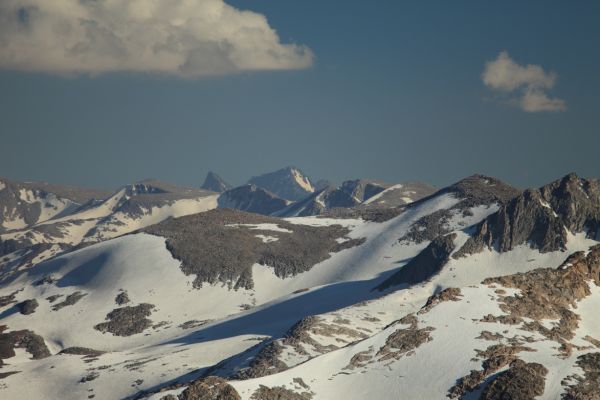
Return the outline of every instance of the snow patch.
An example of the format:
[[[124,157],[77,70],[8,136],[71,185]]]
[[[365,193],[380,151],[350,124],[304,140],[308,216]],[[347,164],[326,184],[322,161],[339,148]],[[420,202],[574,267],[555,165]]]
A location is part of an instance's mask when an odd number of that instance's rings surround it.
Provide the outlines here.
[[[229,224],[225,226],[238,227],[247,227],[248,229],[257,230],[264,230],[269,231],[289,233],[293,233],[293,232],[287,229],[279,227],[277,224],[271,223],[263,223],[259,224]]]
[[[392,191],[398,190],[403,188],[403,184],[396,184],[382,191],[363,202],[363,204],[369,204],[381,198],[383,195],[388,193]],[[411,202],[413,200],[411,199],[406,197],[402,199],[407,202]],[[409,201],[404,200],[405,199],[409,199]]]
[[[295,169],[291,169],[291,172],[295,181],[300,187],[306,191],[311,193],[315,191],[315,190],[310,181],[297,170]]]

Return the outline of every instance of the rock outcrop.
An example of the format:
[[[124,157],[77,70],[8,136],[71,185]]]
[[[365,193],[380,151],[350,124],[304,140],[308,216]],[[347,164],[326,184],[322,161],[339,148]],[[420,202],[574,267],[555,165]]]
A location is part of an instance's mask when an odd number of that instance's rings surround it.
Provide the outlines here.
[[[545,387],[545,377],[549,371],[545,367],[537,363],[527,363],[518,359],[511,363],[508,370],[498,375],[484,390],[479,398],[481,400],[530,400],[542,395]]]
[[[225,379],[213,376],[199,379],[193,382],[180,394],[176,398],[172,396],[173,400],[241,400],[240,396],[237,392]]]
[[[453,233],[445,236],[440,236],[435,239],[423,250],[395,273],[378,286],[376,289],[383,290],[402,284],[416,284],[428,280],[439,272],[449,259],[451,254],[455,247],[454,242],[457,234]]]
[[[104,333],[109,332],[116,336],[129,336],[142,332],[152,324],[152,321],[147,318],[155,307],[153,304],[143,303],[136,306],[128,306],[115,309],[106,315],[107,321],[96,325],[94,329]]]
[[[525,244],[542,252],[548,252],[566,249],[568,230],[572,233],[586,232],[589,237],[595,238],[600,224],[600,183],[594,179],[581,179],[574,174],[570,174],[559,180],[538,189],[531,189],[514,198],[479,224],[474,234],[454,256],[459,257],[479,252],[486,247],[502,252],[510,251],[519,245]]]
[[[316,264],[330,257],[332,253],[361,244],[364,240],[346,238],[349,230],[339,225],[321,226],[317,227],[305,225],[293,224],[283,220],[230,209],[218,209],[202,213],[165,221],[146,229],[147,233],[165,237],[167,248],[176,259],[181,260],[182,271],[187,275],[196,275],[194,286],[200,287],[205,283],[223,282],[234,288],[253,288],[252,265],[256,263],[272,267],[277,276],[283,278],[306,271]],[[347,239],[340,243],[338,239]],[[265,237],[271,238],[265,241]]]

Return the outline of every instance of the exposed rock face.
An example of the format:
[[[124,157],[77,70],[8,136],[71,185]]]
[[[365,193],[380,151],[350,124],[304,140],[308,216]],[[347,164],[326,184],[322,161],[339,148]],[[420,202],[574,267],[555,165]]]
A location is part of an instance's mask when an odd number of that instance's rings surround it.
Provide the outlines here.
[[[463,179],[447,188],[441,190],[441,192],[454,193],[457,198],[463,199],[467,202],[461,205],[463,207],[471,207],[479,205],[500,204],[507,204],[510,200],[519,195],[521,191],[507,184],[496,178],[478,174],[476,174]]]
[[[72,355],[81,355],[87,357],[97,357],[106,353],[103,351],[95,350],[90,348],[80,347],[69,347],[60,351],[59,354]]]
[[[231,185],[227,183],[218,175],[211,170],[207,175],[203,184],[201,187],[203,189],[213,191],[219,193],[221,193],[231,189]]]
[[[14,303],[18,302],[15,299],[16,295],[18,292],[19,291],[14,291],[8,295],[2,296],[0,296],[0,308],[4,307],[13,303]]]
[[[580,179],[575,174],[571,174],[539,189],[527,190],[513,199],[481,223],[474,234],[456,254],[457,257],[479,252],[485,247],[492,248],[502,252],[509,251],[520,244],[527,244],[543,252],[562,250],[566,249],[567,231],[577,233],[587,231],[588,236],[595,237],[600,226],[600,183],[594,179]]]
[[[116,336],[130,336],[141,332],[152,325],[152,321],[147,318],[145,318],[151,315],[154,305],[146,303],[143,303],[136,306],[128,306],[115,309],[107,314],[106,318],[108,321],[95,325],[94,329],[98,330],[104,333],[109,332]]]
[[[299,321],[293,326],[288,331],[282,339],[272,341],[262,348],[250,362],[247,368],[243,368],[234,375],[234,379],[250,379],[274,374],[285,370],[290,367],[284,362],[280,358],[284,348],[289,347],[300,357],[311,358],[310,352],[318,354],[323,354],[337,349],[340,347],[332,344],[324,346],[312,337],[314,335],[326,337],[340,338],[340,336],[344,336],[354,342],[365,339],[368,336],[363,332],[335,323],[327,323],[320,318],[315,316],[307,316]]]
[[[87,295],[88,294],[77,291],[67,296],[64,301],[61,302],[53,305],[52,309],[53,311],[57,311],[67,306],[73,305],[75,304],[81,299]]]
[[[3,324],[0,328],[0,366],[3,364],[2,359],[12,358],[16,355],[14,351],[15,348],[24,348],[27,352],[31,354],[33,359],[40,359],[48,357],[51,355],[42,337],[29,330],[22,330],[18,331],[4,332],[7,328]]]
[[[288,206],[289,202],[266,190],[255,185],[249,184],[225,191],[219,198],[218,201],[219,208],[230,208],[265,215],[270,215],[282,210]]]
[[[197,275],[193,285],[200,287],[203,282],[212,283],[223,282],[235,288],[244,288],[249,289],[253,287],[251,272],[252,265],[256,263],[273,267],[276,275],[283,278],[306,271],[316,264],[330,257],[330,253],[361,244],[364,240],[350,239],[340,244],[336,239],[344,238],[349,232],[347,228],[337,225],[318,227],[294,224],[275,218],[271,218],[229,209],[219,209],[166,221],[148,228],[146,232],[167,238],[167,247],[174,257],[182,262],[181,269],[187,275]],[[278,239],[265,243],[258,235],[262,234]],[[256,224],[275,224],[279,227],[274,230],[267,227],[262,228]]]
[[[401,328],[389,335],[384,346],[380,348],[376,355],[380,362],[392,359],[398,359],[405,355],[411,355],[414,350],[423,344],[431,340],[430,332],[435,329],[431,327],[426,327],[419,330],[417,319],[414,315],[410,314],[398,321],[403,324],[409,324],[409,328]]]
[[[473,175],[462,180],[450,186],[436,192],[434,195],[451,194],[460,200],[457,204],[447,209],[441,209],[423,217],[416,222],[406,235],[399,239],[402,241],[413,241],[417,243],[433,240],[439,236],[448,234],[450,231],[447,226],[447,223],[454,214],[459,213],[468,214],[470,208],[483,205],[489,206],[495,204],[501,205],[506,204],[513,198],[520,194],[519,190],[495,178],[482,175]],[[431,197],[424,197],[423,202]],[[417,205],[422,201],[418,201],[414,203]]]
[[[391,207],[393,208],[385,207],[371,207],[367,208],[363,207],[356,207],[352,208],[335,208],[328,210],[321,215],[332,218],[360,218],[366,221],[375,222],[379,222],[379,223],[387,221],[399,215],[404,211],[404,207]]]
[[[402,284],[414,284],[422,282],[430,278],[439,272],[449,259],[450,255],[455,248],[454,241],[457,234],[453,233],[448,235],[439,237],[432,241],[427,247],[390,277],[377,287],[378,290],[384,290],[390,287]]]
[[[225,379],[213,376],[199,379],[190,384],[177,398],[179,400],[241,400],[241,398],[237,392]]]
[[[418,314],[425,314],[437,305],[442,302],[449,301],[460,301],[462,296],[460,288],[447,288],[438,293],[431,296],[427,301],[424,307],[420,310],[419,310]]]
[[[521,346],[511,346],[498,344],[490,346],[484,351],[478,351],[478,356],[483,359],[481,370],[472,370],[470,374],[458,379],[456,384],[448,391],[448,397],[453,398],[458,398],[478,388],[490,375],[517,360],[517,353],[524,351],[532,351],[532,349]],[[502,382],[498,384],[498,388],[503,388]],[[510,396],[505,399],[512,399]],[[542,382],[542,392],[543,390],[543,380]]]
[[[292,201],[297,201],[306,197],[315,191],[315,189],[310,179],[301,171],[297,167],[289,166],[276,171],[251,178],[248,183],[262,188],[284,199]]]
[[[500,308],[517,323],[522,323],[523,329],[535,331],[549,339],[558,342],[561,346],[560,350],[566,357],[571,353],[571,347],[569,340],[573,338],[579,318],[573,310],[577,302],[591,294],[589,286],[590,280],[600,287],[600,244],[592,247],[587,255],[583,252],[577,252],[573,254],[557,269],[538,269],[528,272],[484,280],[484,284],[499,284],[505,287],[520,289],[520,294],[511,296],[499,296]],[[542,319],[559,319],[560,323],[550,329],[538,322]],[[524,318],[533,319],[525,323]]]
[[[115,298],[115,303],[118,305],[123,305],[129,303],[130,301],[129,297],[126,291],[120,291]]]
[[[257,378],[274,374],[287,370],[290,367],[284,362],[280,358],[283,352],[283,347],[280,341],[276,340],[268,343],[258,351],[258,352],[250,361],[247,366],[236,372],[233,376],[234,379],[248,379]]]
[[[28,315],[34,313],[36,309],[39,305],[36,299],[30,299],[22,302],[18,304],[18,306],[20,313],[24,315]]]
[[[430,214],[424,216],[417,220],[406,234],[398,240],[401,242],[406,241],[412,241],[416,243],[421,243],[425,241],[431,241],[439,237],[450,233],[450,230],[447,225],[452,215],[452,211],[447,209],[440,209],[442,210],[437,210]]]
[[[564,400],[600,400],[600,353],[588,353],[578,357],[576,364],[584,371],[584,377],[578,376],[574,377],[577,383],[569,387],[563,397]]]
[[[297,393],[288,389],[284,387],[267,387],[261,384],[258,389],[252,394],[251,400],[308,400],[312,399],[312,394],[309,392]]]
[[[527,363],[518,359],[511,363],[509,369],[502,373],[489,384],[484,390],[479,398],[481,400],[503,400],[507,399],[516,400],[529,400],[541,395],[544,393],[545,383],[545,377],[549,371],[545,367],[537,363]]]

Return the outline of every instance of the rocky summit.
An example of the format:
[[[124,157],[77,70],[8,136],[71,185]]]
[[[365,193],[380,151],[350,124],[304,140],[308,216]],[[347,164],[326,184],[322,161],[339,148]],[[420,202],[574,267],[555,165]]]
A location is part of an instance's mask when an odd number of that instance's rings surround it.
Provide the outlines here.
[[[210,190],[215,192],[220,193],[224,192],[232,188],[231,185],[226,182],[218,175],[214,172],[210,171],[207,174],[203,184],[202,184],[201,188],[206,190]]]
[[[600,329],[597,314],[600,301],[600,183],[571,174],[541,187],[521,190],[490,176],[476,174],[439,189],[420,182],[384,183],[378,180],[352,179],[337,185],[315,184],[297,168],[290,167],[250,179],[248,184],[232,188],[214,173],[209,173],[202,188],[184,187],[150,179],[122,186],[111,193],[47,184],[34,185],[1,179],[0,206],[0,398],[193,400],[204,399],[266,400],[353,399],[425,399],[599,399]]]

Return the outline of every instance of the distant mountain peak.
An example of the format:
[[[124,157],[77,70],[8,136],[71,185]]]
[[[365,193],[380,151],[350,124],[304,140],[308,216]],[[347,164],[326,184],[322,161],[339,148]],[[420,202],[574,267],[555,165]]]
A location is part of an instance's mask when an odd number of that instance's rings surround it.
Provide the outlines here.
[[[265,189],[253,184],[247,184],[226,191],[221,194],[218,199],[218,206],[221,208],[232,208],[265,215],[270,215],[288,206],[289,202],[281,198]]]
[[[233,187],[225,181],[216,173],[212,171],[209,171],[206,176],[205,180],[201,188],[206,190],[210,190],[219,193],[225,192]]]
[[[302,172],[298,167],[292,166],[288,166],[275,171],[251,178],[248,183],[253,184],[269,191],[282,198],[293,201],[297,201],[305,198],[309,195],[315,192],[315,188],[309,177]]]

